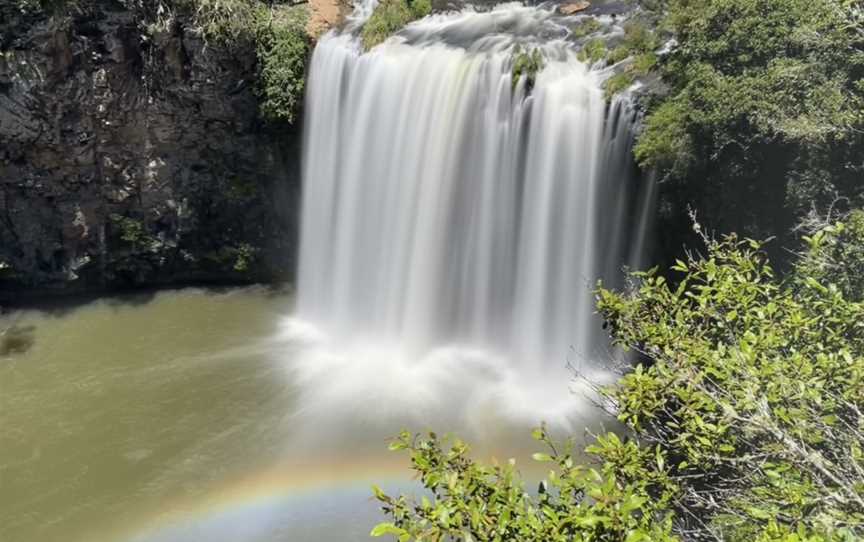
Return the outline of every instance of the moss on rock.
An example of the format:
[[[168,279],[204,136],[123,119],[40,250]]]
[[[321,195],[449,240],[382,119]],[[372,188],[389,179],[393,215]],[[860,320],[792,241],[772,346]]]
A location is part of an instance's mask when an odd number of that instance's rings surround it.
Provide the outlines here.
[[[539,49],[535,48],[529,51],[517,45],[514,51],[512,71],[512,85],[515,88],[521,78],[525,78],[526,91],[530,92],[534,85],[537,73],[541,71],[544,65],[544,60]]]
[[[365,24],[361,33],[361,38],[364,49],[368,51],[377,45],[384,42],[390,36],[412,21],[422,18],[430,14],[432,9],[431,0],[382,0],[375,9]]]

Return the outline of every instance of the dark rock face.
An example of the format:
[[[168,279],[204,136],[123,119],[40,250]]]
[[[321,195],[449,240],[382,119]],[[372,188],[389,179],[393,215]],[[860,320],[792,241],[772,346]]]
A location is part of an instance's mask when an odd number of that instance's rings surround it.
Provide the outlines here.
[[[175,20],[167,29],[146,28],[135,13],[120,6],[114,12],[106,8],[70,19],[12,20],[11,26],[0,25],[0,301],[28,293],[67,292],[190,282],[247,282],[288,278],[293,267],[299,176],[300,129],[274,129],[261,126],[254,92],[255,52],[241,45],[227,47],[207,42]]]

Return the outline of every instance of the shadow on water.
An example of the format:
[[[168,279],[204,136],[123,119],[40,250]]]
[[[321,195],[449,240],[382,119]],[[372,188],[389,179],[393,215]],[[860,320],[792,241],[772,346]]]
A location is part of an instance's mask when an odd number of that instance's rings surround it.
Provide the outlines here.
[[[0,332],[0,357],[23,354],[30,350],[35,342],[34,332],[36,327],[32,325],[22,326],[15,324]]]
[[[32,297],[19,302],[9,302],[0,307],[0,316],[18,313],[19,311],[36,310],[48,316],[57,318],[64,317],[83,307],[96,303],[100,303],[112,308],[131,307],[142,307],[150,303],[160,294],[168,294],[188,290],[196,290],[206,294],[217,295],[225,295],[247,288],[255,288],[264,293],[266,298],[270,299],[292,293],[292,288],[289,284],[227,285],[211,285],[179,284],[175,286],[161,286],[111,292],[101,292],[66,294],[56,297]]]

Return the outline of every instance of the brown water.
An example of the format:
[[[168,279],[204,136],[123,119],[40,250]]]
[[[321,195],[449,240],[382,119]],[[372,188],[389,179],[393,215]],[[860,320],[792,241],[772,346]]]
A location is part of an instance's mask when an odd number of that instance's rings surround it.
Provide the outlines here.
[[[386,437],[406,425],[420,429],[419,419],[442,431],[459,426],[446,415],[445,405],[418,402],[418,417],[381,419],[381,394],[388,393],[378,372],[365,379],[341,370],[309,378],[309,361],[300,373],[293,364],[306,348],[285,337],[284,326],[293,304],[289,295],[260,287],[217,292],[192,289],[92,302],[69,309],[19,311],[2,317],[0,328],[7,330],[0,343],[0,539],[4,542],[39,542],[334,541],[363,540],[379,517],[368,491],[373,481],[395,489],[405,487],[409,474],[402,459],[384,451]],[[496,421],[493,442],[521,457],[533,448],[521,426]],[[393,381],[393,389],[402,390],[406,382]],[[399,372],[397,379],[414,379]]]
[[[100,540],[138,520],[147,510],[162,511],[165,500],[194,499],[222,480],[254,464],[273,460],[282,434],[277,421],[291,404],[291,388],[275,374],[279,369],[256,343],[272,334],[279,315],[290,308],[289,297],[261,289],[249,289],[220,294],[191,290],[92,303],[79,307],[48,312],[24,311],[5,317],[1,327],[15,326],[33,337],[28,351],[0,358],[0,541]]]

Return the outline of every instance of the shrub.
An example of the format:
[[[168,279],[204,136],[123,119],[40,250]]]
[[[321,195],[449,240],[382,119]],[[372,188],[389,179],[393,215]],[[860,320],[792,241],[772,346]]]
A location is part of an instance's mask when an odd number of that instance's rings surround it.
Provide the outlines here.
[[[677,539],[670,534],[671,522],[664,517],[665,498],[653,499],[645,491],[652,478],[643,463],[658,460],[651,454],[647,454],[632,443],[626,443],[611,434],[600,439],[590,451],[615,457],[631,466],[632,476],[619,477],[614,461],[607,461],[601,469],[587,468],[574,464],[573,442],[557,445],[551,441],[544,428],[534,431],[535,438],[545,443],[550,452],[535,454],[535,460],[552,463],[555,467],[534,496],[526,491],[512,460],[503,465],[483,466],[470,459],[468,446],[457,440],[448,447],[433,434],[423,437],[404,432],[391,445],[392,450],[409,450],[413,467],[431,497],[423,496],[419,502],[403,497],[390,497],[375,487],[374,494],[393,521],[379,524],[372,531],[372,536],[393,535],[401,542],[427,540],[558,542],[577,540],[585,542],[639,541],[670,542]]]
[[[533,89],[537,74],[541,71],[544,65],[544,61],[541,53],[539,49],[535,48],[530,51],[524,50],[521,46],[517,45],[513,52],[512,78],[511,76],[512,86],[515,88],[521,78],[525,76],[525,88],[529,92]]]
[[[603,85],[605,97],[609,99],[616,94],[625,90],[631,86],[635,81],[633,74],[628,71],[623,71],[612,76],[605,81]]]
[[[250,40],[254,38],[259,10],[263,4],[258,0],[174,0],[174,4],[180,8],[192,11],[195,23],[204,36],[225,43],[230,43],[239,40]]]
[[[136,251],[155,251],[158,247],[158,240],[147,231],[145,224],[136,219],[112,212],[109,217],[112,224],[116,226],[120,234],[120,239],[131,246]]]
[[[778,280],[756,242],[729,236],[720,241],[707,240],[707,256],[678,261],[672,269],[684,276],[675,287],[654,272],[638,275],[642,283],[624,294],[600,289],[598,305],[619,345],[636,350],[650,360],[623,377],[609,393],[619,419],[629,425],[643,441],[656,444],[668,453],[669,475],[682,487],[677,499],[677,526],[680,532],[694,531],[723,540],[797,540],[795,533],[817,533],[824,540],[852,539],[864,535],[864,317],[862,299],[849,299],[838,285],[860,274],[860,270],[847,267],[830,276],[810,273],[810,260],[821,257],[825,246],[835,245],[831,252],[862,249],[861,238],[841,237],[844,227],[823,228],[798,267],[786,280]]]
[[[365,23],[361,33],[361,39],[363,46],[367,51],[384,41],[393,34],[409,23],[431,14],[431,0],[381,0]]]
[[[604,88],[607,99],[611,98],[615,94],[629,88],[636,80],[636,78],[648,75],[655,65],[657,60],[655,55],[651,52],[639,54],[632,58],[631,62],[625,66],[623,70],[615,74],[604,82]],[[629,57],[630,53],[628,50],[627,54]],[[612,62],[608,58],[607,61]]]
[[[797,271],[799,275],[810,277],[821,283],[835,284],[845,298],[853,300],[864,301],[864,251],[864,210],[855,210],[848,215],[844,221],[831,224],[822,224],[813,231],[812,235],[803,237],[808,247],[798,264]]]
[[[261,114],[265,120],[294,122],[304,96],[305,80],[305,69],[310,46],[310,41],[305,31],[305,12],[294,8],[272,9],[259,14],[256,48],[259,66],[259,79],[258,84]]]
[[[247,243],[242,243],[236,250],[236,254],[233,269],[238,272],[245,272],[249,271],[250,267],[255,261],[257,257],[258,249]]]
[[[559,449],[542,428],[534,435],[550,447],[551,454],[535,454],[535,458],[555,465],[535,498],[525,491],[511,465],[486,467],[467,459],[467,448],[458,441],[446,451],[435,437],[421,438],[403,433],[391,448],[410,450],[413,466],[431,496],[417,501],[375,493],[392,521],[376,527],[372,534],[395,534],[400,540],[603,541],[720,540],[735,542],[817,542],[861,540],[864,535],[864,302],[858,263],[864,256],[864,213],[855,213],[844,222],[823,227],[808,237],[806,250],[788,277],[777,278],[758,242],[728,236],[718,241],[706,237],[705,257],[691,255],[672,267],[682,278],[673,285],[654,270],[636,274],[632,286],[621,293],[598,288],[598,306],[617,344],[643,356],[614,386],[602,390],[611,405],[610,411],[630,428],[628,440],[609,434],[597,438],[586,451],[599,467],[576,467],[571,443]],[[855,265],[840,265],[845,257]]]
[[[592,64],[604,59],[607,53],[607,49],[605,41],[600,38],[596,38],[590,40],[584,44],[578,55],[579,60]]]
[[[595,17],[587,17],[579,21],[572,31],[573,36],[578,38],[585,37],[598,31],[602,28],[601,24]]]
[[[248,273],[254,270],[254,267],[258,260],[260,249],[247,243],[242,243],[236,246],[227,244],[222,246],[217,250],[211,251],[205,254],[204,258],[219,267],[225,270],[229,269],[239,273]]]

